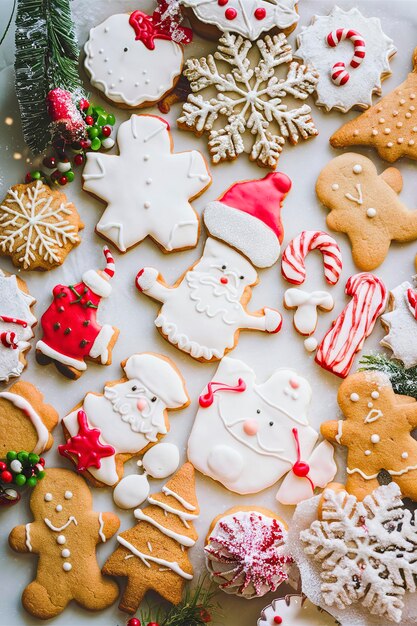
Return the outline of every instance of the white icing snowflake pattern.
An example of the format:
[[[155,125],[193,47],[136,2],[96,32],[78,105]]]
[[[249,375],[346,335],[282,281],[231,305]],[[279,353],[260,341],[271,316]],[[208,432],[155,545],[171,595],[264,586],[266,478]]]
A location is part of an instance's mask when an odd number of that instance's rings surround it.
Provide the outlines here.
[[[201,136],[205,130],[209,135],[209,149],[214,163],[237,158],[243,152],[250,152],[250,158],[261,166],[275,169],[285,141],[296,145],[300,138],[307,139],[318,134],[311,116],[311,108],[306,104],[290,109],[285,102],[286,97],[303,101],[315,90],[318,80],[318,73],[311,67],[292,61],[292,50],[284,34],[259,39],[255,44],[239,35],[226,33],[220,38],[218,48],[214,55],[187,61],[184,73],[190,82],[192,91],[183,107],[183,115],[177,120],[180,127]],[[283,78],[276,76],[276,68],[289,63],[287,75]],[[205,99],[199,92],[214,87],[216,94]],[[225,117],[225,128],[217,128],[216,121]],[[250,57],[256,50],[259,58],[257,64],[252,63]]]
[[[59,207],[52,206],[54,198],[53,194],[44,195],[42,191],[44,186],[42,182],[38,180],[35,185],[30,185],[25,188],[24,192],[20,193],[14,188],[9,189],[8,194],[0,208],[0,251],[15,256],[19,264],[25,269],[29,269],[33,262],[37,268],[37,258],[40,257],[47,263],[53,266],[62,263],[62,253],[59,249],[68,243],[78,244],[80,240],[77,233],[77,227],[66,218],[74,213],[69,204],[61,203]]]
[[[416,592],[417,561],[416,557],[417,543],[417,532],[411,512],[403,506],[400,496],[400,489],[394,482],[378,488],[361,502],[345,492],[336,492],[330,489],[325,492],[322,513],[322,521],[314,521],[309,528],[300,533],[305,552],[321,563],[321,590],[325,603],[329,606],[334,605],[341,609],[360,601],[372,614],[381,616],[396,622],[401,620],[404,592]]]

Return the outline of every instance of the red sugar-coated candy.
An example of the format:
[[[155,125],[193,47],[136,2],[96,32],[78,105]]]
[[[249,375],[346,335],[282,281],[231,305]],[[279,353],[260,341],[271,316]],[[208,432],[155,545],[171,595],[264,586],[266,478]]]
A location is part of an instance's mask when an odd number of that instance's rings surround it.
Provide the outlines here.
[[[88,109],[90,105],[87,99],[83,98],[82,98],[79,103],[79,107],[81,111]]]
[[[111,127],[106,125],[107,126],[103,126],[101,130],[101,134],[105,137],[109,137],[110,136],[112,131]]]
[[[226,19],[230,20],[234,20],[235,19],[237,15],[237,11],[233,8],[229,8],[225,11],[225,15]]]
[[[221,6],[225,6],[228,2],[228,0],[218,0],[218,5]]]
[[[149,622],[147,626],[159,626],[159,624],[155,622]]]
[[[62,175],[58,180],[59,184],[62,186],[66,185],[68,182],[68,178],[64,175]]]
[[[266,14],[266,9],[262,7],[255,9],[254,15],[256,19],[261,20],[265,18]]]
[[[42,457],[40,457],[39,462],[42,466],[45,466],[45,459]]]
[[[0,472],[1,472],[7,469],[7,467],[6,463],[1,461],[0,464]]]
[[[4,471],[2,471],[0,475],[0,480],[5,483],[9,483],[12,482],[13,478],[12,473],[6,470]]]
[[[33,181],[32,177],[31,172],[28,172],[25,176],[25,182],[27,183],[31,183]]]
[[[51,156],[52,157],[45,157],[43,160],[43,165],[48,169],[55,169],[57,164],[57,160],[56,158]]]
[[[78,166],[83,165],[84,161],[84,156],[81,154],[76,154],[74,158],[74,164]]]
[[[277,615],[278,616],[274,616],[274,623],[277,624],[282,624],[283,620],[282,617],[281,617]]]
[[[92,116],[91,115],[87,115],[85,119],[85,123],[90,126],[92,126],[94,124],[94,120]]]
[[[141,626],[141,623],[139,619],[137,618],[132,618],[127,622],[127,626]]]
[[[86,140],[82,140],[80,143],[82,149],[86,149],[90,148],[91,144],[91,141],[88,139],[84,139]]]
[[[57,181],[61,176],[61,172],[58,171],[60,170],[55,170],[50,176],[50,177],[53,182]]]
[[[297,461],[293,466],[292,470],[294,474],[298,477],[305,477],[309,474],[310,468],[308,464],[304,462],[301,461]]]

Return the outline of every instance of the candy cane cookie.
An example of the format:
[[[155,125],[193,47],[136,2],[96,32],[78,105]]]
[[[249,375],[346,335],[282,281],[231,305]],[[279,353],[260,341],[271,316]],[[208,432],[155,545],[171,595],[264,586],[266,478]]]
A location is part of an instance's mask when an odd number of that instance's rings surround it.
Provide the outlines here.
[[[342,258],[341,251],[335,239],[323,231],[302,231],[299,235],[290,241],[282,255],[281,270],[283,277],[289,282],[293,284],[300,285],[305,281],[306,275],[305,258],[310,251],[318,249],[323,254],[324,273],[327,283],[334,286],[338,281],[340,277],[342,269]]]
[[[387,292],[384,283],[375,275],[368,273],[360,273],[350,277],[346,284],[345,293],[352,298],[334,322],[319,346],[315,359],[321,367],[343,378],[347,376],[352,366],[355,355],[362,347],[365,339],[370,335],[380,314],[384,311],[387,298]]]
[[[354,54],[349,64],[351,68],[356,69],[361,65],[365,57],[366,51],[366,44],[361,34],[353,29],[343,28],[338,28],[328,34],[326,38],[327,44],[331,47],[336,47],[341,41],[350,40],[354,47]],[[350,74],[346,69],[346,65],[342,60],[334,64],[331,71],[331,80],[338,86],[343,86],[350,80]]]

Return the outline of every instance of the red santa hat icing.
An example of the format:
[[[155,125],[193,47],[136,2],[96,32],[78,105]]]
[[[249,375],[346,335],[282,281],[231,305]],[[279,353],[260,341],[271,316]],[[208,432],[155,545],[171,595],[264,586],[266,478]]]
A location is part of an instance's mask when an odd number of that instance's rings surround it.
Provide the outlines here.
[[[102,250],[106,259],[106,268],[100,273],[95,270],[87,270],[82,276],[82,281],[97,295],[105,298],[109,296],[112,290],[109,280],[114,276],[115,270],[115,265],[113,257],[108,247],[106,245]]]
[[[203,215],[205,224],[210,234],[232,246],[244,254],[257,267],[268,267],[274,264],[279,256],[284,233],[280,215],[282,203],[292,184],[289,178],[284,173],[269,173],[263,179],[257,180],[242,181],[233,185],[216,201],[209,203],[206,207]]]
[[[185,385],[182,377],[177,369],[166,359],[157,355],[149,353],[144,353],[140,354],[135,354],[128,358],[124,366],[124,370],[129,380],[136,379],[142,383],[149,391],[162,400],[166,407],[173,409],[182,407],[189,402],[189,397],[185,389]]]

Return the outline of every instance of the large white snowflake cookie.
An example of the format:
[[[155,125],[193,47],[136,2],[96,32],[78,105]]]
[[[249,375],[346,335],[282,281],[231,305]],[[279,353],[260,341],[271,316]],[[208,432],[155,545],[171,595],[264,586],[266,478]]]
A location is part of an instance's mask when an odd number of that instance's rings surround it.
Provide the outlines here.
[[[399,487],[394,482],[375,490],[361,502],[342,489],[330,488],[324,492],[321,507],[320,519],[313,521],[309,528],[301,531],[300,536],[306,555],[320,565],[320,586],[323,602],[338,611],[359,602],[372,614],[383,618],[380,624],[390,621],[400,622],[404,605],[405,591],[416,592],[417,562],[415,557],[417,546],[417,534],[412,513],[403,506]]]
[[[83,188],[108,204],[95,230],[123,253],[149,236],[166,252],[193,247],[197,244],[199,230],[199,219],[190,202],[204,191],[212,182],[204,157],[196,150],[174,153],[172,140],[167,122],[157,116],[147,115],[132,115],[130,119],[120,125],[117,136],[120,155],[105,155],[92,152],[87,154],[87,160],[83,175]]]
[[[70,250],[81,242],[77,231],[83,228],[83,224],[73,203],[67,201],[66,195],[58,190],[52,190],[38,179],[30,184],[17,184],[9,189],[6,196],[0,206],[0,254],[10,256],[14,265],[26,270],[48,270],[62,264]]]
[[[393,357],[401,361],[407,369],[417,365],[417,294],[413,285],[409,281],[405,281],[390,291],[389,302],[389,311],[381,316],[381,322],[383,326],[388,332],[380,342],[382,346],[389,348],[392,352]]]
[[[300,33],[297,40],[299,46],[294,56],[315,67],[319,73],[319,80],[317,86],[317,105],[322,106],[327,110],[335,109],[346,112],[353,107],[367,109],[372,103],[372,94],[381,94],[381,81],[391,74],[389,62],[396,50],[392,40],[383,32],[379,18],[373,17],[366,17],[356,8],[345,11],[335,6],[327,16],[314,16],[312,23]]]
[[[85,46],[85,66],[93,86],[103,92],[106,98],[123,107],[134,108],[147,106],[163,98],[174,86],[181,72],[183,64],[183,53],[180,43],[188,43],[192,37],[191,30],[180,27],[167,13],[165,3],[159,2],[160,6],[151,16],[137,10],[130,14],[115,14],[90,30],[89,38]]]
[[[0,381],[8,381],[11,377],[19,377],[26,365],[25,354],[30,348],[29,340],[34,336],[33,327],[37,322],[31,310],[36,301],[28,292],[26,283],[20,278],[15,275],[10,275],[0,270]]]
[[[207,133],[209,150],[214,163],[236,159],[243,152],[249,152],[249,158],[260,166],[275,169],[281,152],[285,143],[297,144],[300,138],[307,139],[318,134],[311,115],[311,107],[304,103],[292,109],[287,99],[304,101],[315,90],[319,73],[313,68],[293,61],[292,50],[283,34],[258,39],[255,44],[241,36],[226,32],[220,39],[217,51],[212,55],[198,59],[194,58],[187,61],[184,73],[190,82],[192,92],[183,106],[183,112],[177,123],[180,128],[194,132],[198,136]],[[276,69],[285,65],[287,73],[279,79]]]
[[[257,626],[275,626],[279,625],[284,626],[337,626],[338,622],[328,613],[315,605],[305,596],[301,594],[291,594],[276,599],[262,611],[261,616],[257,622]]]
[[[288,34],[296,27],[299,17],[297,11],[298,0],[180,0],[183,5],[190,8],[193,12],[195,17],[204,25],[199,27],[192,19],[192,27],[203,36],[207,34],[212,39],[211,34],[219,36],[219,32],[232,31],[252,40],[257,40],[262,33],[274,29],[278,29]],[[207,27],[208,25],[215,26],[214,31]]]

